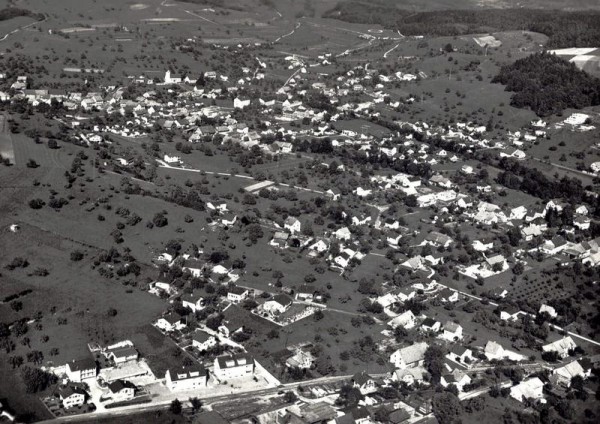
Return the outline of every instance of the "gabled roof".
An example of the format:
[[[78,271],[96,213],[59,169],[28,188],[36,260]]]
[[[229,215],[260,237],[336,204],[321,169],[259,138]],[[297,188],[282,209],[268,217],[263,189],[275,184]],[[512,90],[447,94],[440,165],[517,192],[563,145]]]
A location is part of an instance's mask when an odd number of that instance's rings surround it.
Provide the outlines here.
[[[203,365],[199,364],[195,364],[190,366],[183,366],[178,368],[170,369],[168,371],[170,375],[172,381],[179,381],[194,378],[199,378],[207,376],[207,371]]]
[[[234,355],[226,355],[215,358],[221,369],[232,368],[240,366],[245,366],[249,364],[254,364],[254,359],[252,355],[244,353],[240,354]]]
[[[413,363],[418,362],[424,359],[424,354],[428,347],[427,343],[421,342],[422,343],[417,343],[410,346],[405,347],[397,351],[399,355],[402,359],[405,364],[409,364]]]
[[[124,389],[128,388],[135,389],[136,386],[132,383],[128,381],[122,380],[117,380],[107,385],[112,394],[113,393],[118,393]]]
[[[87,393],[82,388],[70,385],[66,385],[68,386],[60,387],[59,390],[59,394],[61,398],[65,399],[75,394],[87,395]]]
[[[79,371],[92,369],[96,369],[97,367],[96,362],[91,358],[83,358],[85,359],[76,360],[72,360],[72,361],[68,363],[69,369],[72,371]]]
[[[370,380],[372,380],[372,377],[364,371],[360,371],[362,372],[357,373],[352,377],[352,381],[360,386],[364,385],[366,383]]]
[[[284,294],[277,294],[271,299],[270,300],[274,301],[285,307],[286,306],[290,305],[292,303],[292,299],[288,296]]]
[[[237,295],[241,295],[248,291],[248,289],[238,286],[233,286],[228,289],[229,294],[230,293],[232,293]]]

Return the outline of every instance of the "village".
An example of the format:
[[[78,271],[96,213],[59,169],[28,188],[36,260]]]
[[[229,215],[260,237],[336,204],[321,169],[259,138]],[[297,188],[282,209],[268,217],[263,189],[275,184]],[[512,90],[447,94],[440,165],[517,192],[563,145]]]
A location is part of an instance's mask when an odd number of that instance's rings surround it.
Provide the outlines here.
[[[519,55],[547,51],[527,33],[433,39],[351,27],[352,45],[341,52],[272,51],[279,43],[210,43],[211,54],[238,57],[229,67],[189,70],[168,63],[157,72],[128,72],[111,80],[99,70],[61,70],[90,78],[79,90],[46,83],[19,70],[0,73],[1,123],[0,157],[12,201],[24,209],[7,209],[1,222],[6,253],[1,277],[7,276],[0,335],[8,366],[48,420],[82,422],[155,412],[154,422],[331,424],[372,423],[454,423],[462,415],[481,420],[491,404],[508,423],[543,412],[563,423],[597,419],[600,322],[597,307],[600,273],[600,153],[598,108],[569,109],[563,114],[540,117],[501,103],[463,113],[467,88],[427,91],[436,84],[482,84],[480,65],[519,37]],[[70,306],[51,297],[61,283],[80,298],[90,289],[90,299]],[[460,76],[419,65],[419,57],[405,52],[417,52],[429,60],[455,64]],[[199,49],[200,38],[173,38],[178,53]],[[21,422],[12,409],[0,403],[0,412],[8,421]],[[27,311],[29,298],[48,296],[47,304],[38,302]],[[67,272],[85,282],[73,290]],[[96,297],[105,297],[97,311],[89,306]],[[584,154],[565,146],[575,139]],[[316,31],[320,21],[300,21]],[[48,251],[32,256],[33,248]]]

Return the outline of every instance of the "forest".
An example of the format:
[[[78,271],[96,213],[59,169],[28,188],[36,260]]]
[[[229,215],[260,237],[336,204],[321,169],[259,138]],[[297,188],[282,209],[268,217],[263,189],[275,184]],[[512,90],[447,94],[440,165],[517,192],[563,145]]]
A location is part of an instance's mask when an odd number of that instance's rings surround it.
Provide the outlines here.
[[[339,2],[332,10],[325,13],[323,17],[336,19],[352,23],[379,24],[386,28],[400,31],[403,35],[450,36],[498,31],[525,30],[541,33],[549,37],[547,48],[586,47],[600,47],[600,12],[587,11],[569,12],[554,10],[520,9],[451,10],[435,11],[414,13],[414,11],[399,9],[394,7],[376,6],[355,1]]]
[[[569,108],[579,109],[600,104],[600,79],[591,76],[580,70],[572,63],[566,61],[552,54],[544,53],[537,53],[502,67],[499,73],[491,82],[505,85],[507,91],[515,92],[511,98],[511,105],[520,108],[528,107],[539,116],[547,116],[553,114],[560,114],[564,109]]]

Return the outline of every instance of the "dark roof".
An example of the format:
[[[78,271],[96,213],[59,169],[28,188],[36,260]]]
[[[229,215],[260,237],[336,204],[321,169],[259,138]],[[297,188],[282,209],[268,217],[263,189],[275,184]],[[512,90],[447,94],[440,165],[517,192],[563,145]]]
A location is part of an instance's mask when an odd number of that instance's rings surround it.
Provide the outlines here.
[[[254,359],[252,355],[244,353],[240,354],[232,355],[226,355],[215,358],[221,369],[237,367],[238,366],[244,366],[248,364],[254,364]]]
[[[183,366],[178,368],[170,369],[168,371],[170,375],[172,381],[184,380],[192,378],[203,377],[207,377],[207,371],[203,365],[199,364],[188,366]]]
[[[78,360],[74,360],[69,363],[68,363],[70,371],[79,371],[92,369],[96,369],[97,367],[96,362],[91,358],[85,358]]]
[[[272,300],[278,303],[283,306],[286,306],[291,304],[292,303],[292,299],[288,296],[284,294],[277,294],[270,300]]]
[[[350,413],[348,413],[344,415],[335,419],[335,423],[338,424],[355,424],[356,422],[352,414]]]
[[[132,383],[128,381],[122,380],[117,380],[107,385],[109,389],[112,393],[117,393],[126,388],[130,388],[135,389],[136,386]]]
[[[428,317],[422,322],[422,326],[432,327],[437,321],[434,319],[430,317]]]
[[[367,382],[372,379],[371,376],[364,371],[360,371],[362,372],[357,373],[352,377],[352,381],[357,384],[361,386]]]
[[[397,409],[389,414],[388,419],[389,422],[394,424],[398,424],[406,421],[411,418],[410,414],[405,410],[403,409]]]
[[[192,338],[195,342],[196,341],[200,343],[203,343],[209,340],[213,336],[203,331],[197,331],[193,334]]]
[[[108,350],[108,354],[113,354],[115,358],[120,358],[120,357],[124,358],[132,356],[136,356],[137,358],[138,353],[136,349],[134,347],[128,346],[124,346],[126,347],[120,347]]]
[[[182,316],[177,313],[170,313],[166,315],[162,318],[164,319],[171,324],[174,324],[180,322],[182,318]]]
[[[75,394],[81,394],[86,395],[87,393],[82,388],[69,385],[68,386],[60,387],[59,390],[59,395],[63,398],[67,398],[72,395]]]
[[[507,313],[511,315],[514,315],[521,311],[520,310],[517,306],[511,305],[508,306],[502,309],[502,311]]]
[[[248,291],[248,289],[241,287],[237,286],[233,286],[228,289],[229,294],[230,293],[237,294],[237,295],[241,295],[247,291]]]
[[[313,294],[316,292],[316,288],[312,285],[304,284],[300,286],[297,291],[299,293],[304,293]]]

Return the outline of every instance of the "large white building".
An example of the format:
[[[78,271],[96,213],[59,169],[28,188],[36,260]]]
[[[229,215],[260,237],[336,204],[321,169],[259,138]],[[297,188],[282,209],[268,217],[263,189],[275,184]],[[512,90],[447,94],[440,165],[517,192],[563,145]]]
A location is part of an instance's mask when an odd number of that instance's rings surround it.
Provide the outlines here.
[[[165,377],[166,387],[173,391],[182,390],[180,391],[191,390],[206,387],[208,378],[208,374],[203,365],[194,365],[190,366],[185,366],[177,369],[167,370]]]
[[[73,382],[81,382],[87,379],[96,377],[97,367],[96,362],[91,358],[88,358],[80,360],[74,360],[66,364],[65,368],[68,379]]]
[[[64,408],[69,409],[73,407],[83,405],[87,394],[84,390],[78,387],[72,387],[71,385],[59,388],[59,395]]]
[[[214,374],[219,380],[224,380],[252,375],[254,371],[254,365],[255,367],[254,359],[251,355],[243,353],[245,354],[228,355],[217,357],[214,362]]]

